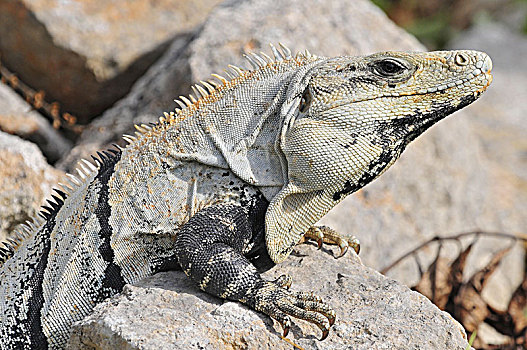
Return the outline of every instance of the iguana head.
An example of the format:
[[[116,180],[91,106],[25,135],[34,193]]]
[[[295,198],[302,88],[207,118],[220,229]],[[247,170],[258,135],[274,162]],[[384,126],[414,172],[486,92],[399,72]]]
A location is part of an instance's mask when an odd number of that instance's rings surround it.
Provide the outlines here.
[[[474,101],[491,83],[492,60],[484,53],[475,51],[439,51],[427,53],[386,52],[360,57],[341,57],[319,60],[290,86],[288,94],[289,101],[283,105],[284,124],[279,141],[279,147],[285,156],[287,165],[287,183],[271,202],[266,218],[266,236],[269,254],[275,262],[283,261],[305,231],[347,195],[361,188],[383,173],[399,156],[409,142],[439,120]]]

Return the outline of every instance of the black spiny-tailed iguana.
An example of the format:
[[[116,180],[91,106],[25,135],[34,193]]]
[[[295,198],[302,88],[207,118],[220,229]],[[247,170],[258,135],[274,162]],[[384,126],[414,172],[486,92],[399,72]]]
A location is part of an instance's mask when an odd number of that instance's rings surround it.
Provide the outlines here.
[[[125,283],[132,283],[161,270],[181,268],[202,290],[222,298],[239,301],[278,320],[288,332],[291,316],[312,322],[322,329],[324,339],[336,317],[332,308],[312,293],[293,292],[288,289],[291,280],[284,276],[275,281],[263,281],[258,272],[283,261],[304,235],[339,244],[345,249],[347,242],[328,229],[312,228],[316,222],[347,195],[361,188],[383,173],[399,156],[407,144],[439,120],[474,101],[491,83],[491,60],[486,54],[474,51],[449,51],[425,53],[384,52],[367,56],[326,58],[304,53],[292,57],[288,48],[272,49],[274,57],[249,55],[252,71],[230,66],[229,80],[217,75],[218,82],[208,81],[194,87],[195,95],[180,100],[181,109],[166,115],[154,126],[139,125],[136,137],[124,136],[129,143],[125,148],[100,153],[94,164],[81,162],[79,177],[72,177],[56,193],[38,217],[23,228],[0,251],[0,341],[2,349],[57,349],[65,346],[72,323],[85,317],[97,303],[121,291]]]

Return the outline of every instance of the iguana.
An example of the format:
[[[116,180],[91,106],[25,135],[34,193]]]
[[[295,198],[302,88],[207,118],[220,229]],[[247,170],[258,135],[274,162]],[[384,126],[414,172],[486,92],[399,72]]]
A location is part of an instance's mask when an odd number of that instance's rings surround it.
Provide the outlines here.
[[[312,293],[290,291],[291,277],[283,276],[274,281],[263,280],[259,273],[283,261],[304,236],[340,245],[344,253],[348,244],[357,249],[357,243],[328,229],[314,226],[332,207],[385,172],[410,142],[439,120],[476,100],[491,82],[492,61],[485,53],[474,51],[441,51],[426,53],[384,52],[366,56],[325,58],[305,52],[294,55],[282,45],[278,49],[271,45],[273,56],[250,54],[246,56],[253,69],[247,70],[232,66],[226,71],[227,78],[213,74],[216,79],[193,86],[194,94],[177,101],[181,108],[160,118],[158,124],[137,126],[136,136],[124,136],[128,146],[99,153],[92,163],[83,160],[78,170],[79,177],[70,176],[36,218],[14,234],[13,239],[2,248],[0,263],[0,339],[2,349],[56,349],[65,347],[72,324],[88,315],[96,304],[121,291],[125,283],[133,283],[158,271],[181,268],[202,290],[218,297],[238,301],[279,321],[286,336],[293,317],[310,321],[322,329],[322,339],[326,337],[336,317],[332,308]]]

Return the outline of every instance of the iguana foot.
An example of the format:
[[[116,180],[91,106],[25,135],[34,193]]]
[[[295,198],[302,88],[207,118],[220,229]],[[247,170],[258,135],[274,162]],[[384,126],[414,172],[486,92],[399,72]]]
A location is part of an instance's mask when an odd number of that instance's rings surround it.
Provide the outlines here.
[[[261,281],[264,283],[255,291],[254,298],[254,308],[258,311],[262,312],[277,320],[283,326],[283,336],[286,337],[289,331],[291,324],[290,316],[308,321],[314,324],[320,328],[322,332],[321,340],[323,340],[328,336],[330,327],[335,323],[335,311],[319,297],[309,292],[292,292],[288,290],[291,284],[291,278],[287,275],[283,275],[274,281]]]
[[[349,247],[352,247],[357,254],[359,253],[360,249],[360,242],[355,236],[351,236],[343,235],[332,229],[326,226],[313,226],[307,230],[304,236],[304,240],[310,239],[316,241],[319,249],[321,248],[323,243],[334,245],[338,245],[341,250],[340,255],[335,258],[339,258],[346,254]]]

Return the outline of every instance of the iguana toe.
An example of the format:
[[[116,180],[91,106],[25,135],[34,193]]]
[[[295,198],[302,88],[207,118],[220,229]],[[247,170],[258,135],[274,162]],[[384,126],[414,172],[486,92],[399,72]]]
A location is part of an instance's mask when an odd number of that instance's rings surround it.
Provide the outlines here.
[[[285,288],[285,289],[289,290],[292,284],[292,278],[291,276],[287,274],[283,274],[274,281],[274,283],[281,287]]]
[[[345,255],[349,247],[352,247],[357,255],[360,250],[360,243],[358,239],[354,236],[350,236],[341,234],[334,230],[326,226],[314,226],[309,228],[304,236],[305,241],[309,239],[316,241],[319,249],[322,247],[322,243],[333,245],[337,245],[341,248],[340,254],[335,258],[339,258]]]
[[[290,320],[289,316],[305,320],[314,324],[322,330],[322,340],[328,336],[329,330],[335,320],[335,311],[319,297],[309,292],[292,292],[286,289],[281,285],[276,282],[284,277],[282,275],[277,281],[271,282],[265,282],[263,286],[256,292],[255,299],[255,309],[266,314],[280,322],[283,328],[284,338],[287,334],[290,327]]]

